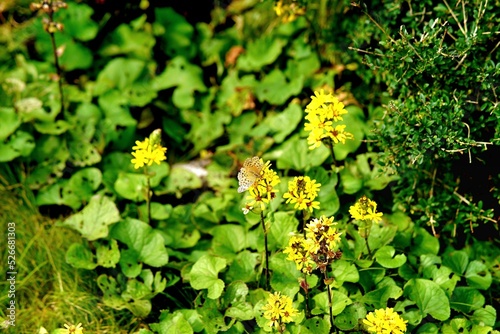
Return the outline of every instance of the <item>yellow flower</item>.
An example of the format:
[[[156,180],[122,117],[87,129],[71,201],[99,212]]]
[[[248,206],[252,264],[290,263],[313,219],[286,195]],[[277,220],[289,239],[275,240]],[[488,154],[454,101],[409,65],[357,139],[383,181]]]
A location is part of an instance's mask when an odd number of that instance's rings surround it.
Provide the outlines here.
[[[287,323],[292,322],[294,317],[299,313],[293,306],[292,298],[280,294],[280,292],[275,292],[274,294],[270,294],[268,298],[267,303],[262,309],[264,312],[263,316],[270,321],[267,326],[280,328]]]
[[[61,330],[60,332],[63,334],[83,334],[83,332],[84,328],[80,326],[83,324],[79,323],[75,326],[76,325],[72,325],[64,324],[65,329]]]
[[[314,270],[318,268],[322,271],[326,270],[328,264],[341,257],[342,252],[336,250],[340,242],[340,238],[341,234],[332,226],[337,224],[332,217],[321,216],[319,219],[314,219],[305,227],[305,237],[302,235],[294,235],[289,239],[289,243],[283,252],[288,255],[287,259],[295,262],[297,269],[305,273],[310,274]]]
[[[282,23],[286,23],[294,21],[297,17],[305,14],[305,9],[296,4],[294,1],[287,0],[285,5],[282,0],[276,2],[273,8],[277,16],[282,16]]]
[[[166,160],[165,153],[167,149],[160,144],[160,134],[159,130],[155,130],[150,136],[143,141],[136,141],[135,144],[137,145],[132,148],[135,152],[131,153],[134,158],[130,160],[134,165],[135,170],[146,165],[150,166],[154,163],[160,164],[160,162]]]
[[[305,122],[304,129],[309,132],[308,139],[309,149],[314,149],[320,146],[322,142],[326,142],[331,145],[339,143],[345,144],[346,139],[352,139],[355,137],[350,133],[345,131],[346,125],[334,125],[335,122],[343,121],[342,115],[347,114],[344,104],[331,94],[325,94],[323,90],[318,91],[315,91],[314,96],[311,96],[311,101],[306,107],[306,114],[305,119],[309,122]]]
[[[346,125],[337,125],[335,128],[328,132],[326,136],[327,138],[331,138],[334,143],[339,143],[345,144],[346,139],[352,139],[354,138],[352,134],[348,132],[345,131]]]
[[[289,240],[288,247],[285,248],[283,252],[284,254],[288,254],[287,260],[294,261],[296,265],[296,268],[304,273],[311,274],[312,270],[315,269],[315,264],[310,255],[308,251],[306,250],[307,246],[305,242],[306,241],[302,235],[292,235]]]
[[[365,196],[362,196],[354,205],[350,207],[349,212],[351,215],[351,217],[357,220],[364,220],[362,221],[371,220],[377,222],[381,220],[383,213],[377,211],[377,204],[374,200],[369,199]]]
[[[283,198],[286,199],[286,203],[290,203],[295,204],[294,209],[303,210],[308,210],[312,212],[314,208],[319,209],[319,202],[313,200],[317,197],[321,184],[317,183],[316,184],[316,180],[311,180],[309,176],[301,177],[296,177],[288,183],[288,192],[283,195]]]
[[[406,325],[407,321],[403,320],[392,308],[388,308],[382,309],[375,310],[375,313],[371,312],[363,319],[363,323],[367,326],[367,330],[372,333],[381,334],[401,334],[405,333],[407,329]]]

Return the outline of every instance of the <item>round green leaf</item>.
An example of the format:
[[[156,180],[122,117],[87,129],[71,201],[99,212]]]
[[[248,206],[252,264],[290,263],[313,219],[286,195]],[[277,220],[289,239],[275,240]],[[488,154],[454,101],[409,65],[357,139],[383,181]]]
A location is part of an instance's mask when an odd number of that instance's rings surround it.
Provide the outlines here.
[[[404,295],[416,303],[421,313],[421,317],[425,317],[428,313],[434,318],[442,321],[447,320],[450,316],[450,303],[443,289],[441,288],[435,283],[429,280],[421,279],[411,279],[404,287]]]
[[[115,204],[108,197],[97,195],[90,199],[90,203],[81,211],[71,216],[58,225],[69,227],[81,233],[83,237],[91,241],[106,237],[108,234],[109,225],[112,225],[120,220],[120,216]]]
[[[465,275],[467,282],[470,287],[474,287],[483,290],[485,290],[489,288],[492,282],[492,277],[490,272],[487,266],[482,262],[478,260],[475,260],[470,262],[467,268]]]
[[[378,249],[375,255],[376,260],[379,264],[385,268],[396,268],[401,267],[405,263],[407,258],[404,254],[400,254],[395,256],[394,257],[395,251],[394,247],[390,246],[385,246],[379,249]]]
[[[209,255],[205,255],[200,257],[193,266],[190,275],[190,283],[193,288],[198,290],[203,289],[208,289],[208,298],[212,299],[216,299],[220,297],[225,285],[224,281],[218,278],[218,273],[226,267],[226,260],[222,258]]]
[[[148,265],[155,267],[160,267],[168,263],[169,256],[165,247],[163,238],[159,232],[147,224],[141,221],[135,219],[127,218],[114,226],[111,231],[110,236],[126,244],[131,249],[136,251],[139,255],[138,260],[143,262]]]
[[[95,263],[95,258],[89,248],[81,244],[73,243],[69,248],[66,254],[66,262],[76,268],[80,268],[89,270],[93,270],[97,267],[98,263]]]

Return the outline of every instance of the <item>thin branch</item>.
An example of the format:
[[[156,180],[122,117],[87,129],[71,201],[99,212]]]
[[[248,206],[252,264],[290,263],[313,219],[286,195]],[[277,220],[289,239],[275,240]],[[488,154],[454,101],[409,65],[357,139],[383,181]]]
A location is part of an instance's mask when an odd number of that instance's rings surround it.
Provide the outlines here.
[[[462,26],[461,25],[455,14],[452,10],[448,4],[446,0],[443,0],[443,1],[450,12],[450,13],[453,17],[457,23],[459,27],[459,28],[464,36],[466,36],[466,32]]]

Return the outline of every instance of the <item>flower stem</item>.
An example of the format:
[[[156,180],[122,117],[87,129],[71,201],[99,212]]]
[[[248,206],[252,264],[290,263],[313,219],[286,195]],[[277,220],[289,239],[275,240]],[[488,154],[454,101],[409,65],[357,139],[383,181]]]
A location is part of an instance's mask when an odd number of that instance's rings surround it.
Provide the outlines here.
[[[265,224],[263,211],[262,210],[260,214],[261,218],[261,222],[264,234],[265,252],[265,263],[266,267],[265,269],[266,285],[266,289],[269,290],[269,256],[268,247],[267,230]]]
[[[307,280],[307,274],[305,273],[303,273],[305,289],[304,288],[305,294],[305,313],[306,319],[310,318],[309,301],[309,293],[308,295],[309,290],[309,286]]]
[[[364,238],[365,240],[366,245],[369,255],[370,259],[372,258],[372,254],[371,250],[369,246],[368,239],[368,237]]]
[[[48,31],[48,32],[50,36],[55,65],[57,73],[58,86],[59,90],[61,106],[61,112],[64,112],[64,98],[62,84],[62,73],[61,68],[59,64],[57,52],[57,48],[55,40],[54,32]],[[54,11],[51,6],[51,10],[48,14],[50,24],[51,23],[53,22],[53,17]]]
[[[331,329],[333,329],[333,317],[332,300],[331,289],[330,284],[326,284],[328,283],[328,276],[326,271],[324,271],[324,276],[325,284],[327,285],[328,295],[329,307],[329,311],[330,319]]]
[[[337,163],[335,158],[334,149],[334,144],[330,139],[330,141],[327,146],[330,148],[330,152],[332,157],[333,163],[334,166],[337,167]]]
[[[147,187],[146,191],[147,191],[146,195],[147,213],[148,224],[151,224],[151,191],[150,176],[148,172],[147,167],[145,167],[144,170],[147,177]]]

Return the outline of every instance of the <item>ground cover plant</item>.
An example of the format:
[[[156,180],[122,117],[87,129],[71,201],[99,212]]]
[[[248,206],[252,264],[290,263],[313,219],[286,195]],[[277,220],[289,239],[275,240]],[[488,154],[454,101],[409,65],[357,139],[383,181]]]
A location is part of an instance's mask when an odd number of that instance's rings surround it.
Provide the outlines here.
[[[10,1],[0,4],[0,86],[0,166],[2,237],[0,250],[7,276],[1,283],[1,330],[11,333],[499,333],[500,259],[498,223],[500,199],[498,187],[499,87],[500,4],[493,1],[399,1],[366,3],[353,1],[238,1],[173,4],[159,1]]]

